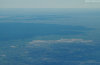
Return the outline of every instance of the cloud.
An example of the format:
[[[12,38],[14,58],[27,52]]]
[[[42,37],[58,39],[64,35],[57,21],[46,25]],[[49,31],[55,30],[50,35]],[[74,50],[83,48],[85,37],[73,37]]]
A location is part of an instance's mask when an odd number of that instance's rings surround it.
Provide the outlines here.
[[[93,3],[97,2],[100,2],[100,0],[85,0],[85,2],[95,2]]]
[[[89,43],[94,42],[92,40],[88,40],[80,39],[60,39],[58,40],[34,40],[28,43],[30,43],[30,44],[43,43]]]
[[[16,48],[16,46],[12,46],[14,45],[10,46],[12,48]]]
[[[0,18],[8,18],[10,16],[0,16]]]

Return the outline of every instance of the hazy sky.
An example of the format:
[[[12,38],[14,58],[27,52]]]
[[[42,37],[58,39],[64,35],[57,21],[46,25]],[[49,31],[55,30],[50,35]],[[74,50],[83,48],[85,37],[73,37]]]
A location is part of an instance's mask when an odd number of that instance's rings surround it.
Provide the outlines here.
[[[100,0],[97,1],[99,2],[94,2],[98,0],[0,0],[0,8],[100,8]],[[90,1],[95,1],[93,2],[88,2]]]

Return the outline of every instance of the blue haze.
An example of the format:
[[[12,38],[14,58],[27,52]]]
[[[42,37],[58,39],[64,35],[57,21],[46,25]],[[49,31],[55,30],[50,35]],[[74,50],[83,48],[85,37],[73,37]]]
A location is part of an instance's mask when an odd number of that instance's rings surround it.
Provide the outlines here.
[[[70,8],[66,9],[62,8],[58,9],[44,9],[46,8],[42,9],[34,8],[36,9],[27,8],[19,9],[21,8],[15,9],[17,8],[11,9],[7,9],[1,8],[0,11],[0,65],[100,65],[100,9],[89,9],[85,8],[79,9],[72,9]],[[52,40],[57,41],[55,40],[60,40],[63,39],[75,39],[92,40],[92,42],[87,43],[83,42],[79,42],[79,41],[71,43],[69,42],[66,43],[62,42],[58,43],[52,42],[45,43],[45,42],[34,43],[30,44],[30,42],[35,41],[43,41]]]

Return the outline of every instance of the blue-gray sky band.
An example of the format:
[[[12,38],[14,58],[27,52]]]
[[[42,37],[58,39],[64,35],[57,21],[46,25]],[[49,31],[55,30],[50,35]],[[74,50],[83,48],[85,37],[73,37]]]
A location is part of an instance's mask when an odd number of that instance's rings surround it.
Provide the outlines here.
[[[100,8],[100,4],[99,0],[97,1],[99,2],[88,2],[91,0],[0,0],[0,8]],[[93,0],[96,1],[98,0]]]

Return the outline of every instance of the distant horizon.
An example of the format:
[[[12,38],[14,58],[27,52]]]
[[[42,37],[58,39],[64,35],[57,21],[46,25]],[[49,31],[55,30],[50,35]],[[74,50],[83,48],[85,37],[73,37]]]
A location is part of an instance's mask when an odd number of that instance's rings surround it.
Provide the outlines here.
[[[98,8],[79,8],[79,9],[100,9],[99,7]],[[62,8],[62,9],[78,9],[78,8]],[[29,9],[43,9],[43,8],[29,8]],[[61,8],[49,8],[49,9],[61,9]],[[7,8],[0,8],[0,9],[7,9]],[[17,7],[16,9],[18,9]],[[19,8],[20,10],[21,8]],[[47,9],[46,7],[45,9]],[[11,8],[14,9],[14,8]],[[9,9],[9,8],[8,9]],[[24,9],[24,8],[23,8]],[[27,8],[26,9],[27,9]]]
[[[43,1],[39,0],[0,0],[0,8],[100,8],[100,1],[94,0],[90,1],[92,0],[41,0]]]

